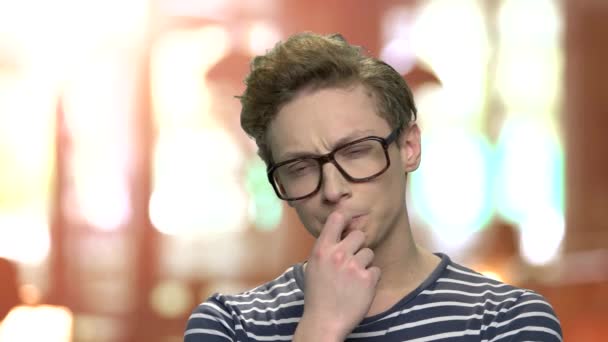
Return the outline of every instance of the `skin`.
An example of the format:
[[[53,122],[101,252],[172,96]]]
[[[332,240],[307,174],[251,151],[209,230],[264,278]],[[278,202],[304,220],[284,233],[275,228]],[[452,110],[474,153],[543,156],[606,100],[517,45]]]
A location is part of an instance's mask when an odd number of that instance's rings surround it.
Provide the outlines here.
[[[422,282],[438,264],[439,258],[417,246],[412,238],[405,198],[406,174],[417,169],[420,162],[420,132],[417,125],[411,124],[388,149],[391,165],[386,172],[374,180],[364,183],[349,183],[332,163],[323,166],[324,180],[320,191],[311,197],[288,203],[294,208],[305,227],[317,239],[305,268],[306,292],[304,314],[296,330],[294,341],[343,341],[364,317],[377,314],[389,309]],[[274,161],[278,162],[289,159],[296,153],[304,152],[318,154],[329,153],[336,145],[371,135],[386,137],[392,130],[387,121],[379,115],[373,95],[361,84],[346,87],[315,89],[302,89],[294,99],[283,106],[268,128],[268,138]]]

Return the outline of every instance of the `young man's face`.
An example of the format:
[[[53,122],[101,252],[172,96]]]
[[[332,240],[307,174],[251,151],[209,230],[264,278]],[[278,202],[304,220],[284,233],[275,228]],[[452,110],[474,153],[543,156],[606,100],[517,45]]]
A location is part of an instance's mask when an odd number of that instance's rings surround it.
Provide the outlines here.
[[[330,213],[337,210],[354,219],[348,225],[346,231],[357,229],[363,231],[366,236],[366,245],[371,248],[375,248],[392,232],[394,227],[406,225],[405,193],[406,173],[414,170],[418,167],[420,154],[420,137],[418,127],[413,125],[388,147],[390,166],[384,173],[371,181],[360,183],[349,182],[332,163],[325,163],[322,169],[323,180],[320,190],[309,198],[288,202],[296,210],[305,227],[313,236],[318,237]],[[387,137],[393,131],[386,120],[378,115],[375,102],[370,92],[361,85],[342,88],[329,88],[317,90],[303,90],[291,101],[282,107],[268,129],[268,138],[274,161],[278,163],[293,158],[293,154],[308,153],[317,155],[327,153],[343,143],[369,136]]]

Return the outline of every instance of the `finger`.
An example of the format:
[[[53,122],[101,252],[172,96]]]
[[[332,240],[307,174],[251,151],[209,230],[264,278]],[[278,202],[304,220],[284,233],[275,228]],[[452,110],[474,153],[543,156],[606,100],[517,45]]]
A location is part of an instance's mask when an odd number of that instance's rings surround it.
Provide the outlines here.
[[[358,264],[364,268],[366,268],[370,265],[373,260],[374,256],[374,252],[369,248],[364,248],[360,250],[353,256],[353,258]]]
[[[327,219],[318,239],[320,243],[334,244],[340,241],[340,238],[346,226],[347,218],[342,213],[338,212],[332,212]]]
[[[354,230],[355,231],[350,231],[347,235],[340,243],[343,247],[346,252],[350,254],[354,254],[361,249],[365,241],[365,235],[362,231]]]
[[[371,277],[371,284],[375,287],[376,287],[381,277],[381,272],[380,268],[376,266],[372,266],[367,269]]]

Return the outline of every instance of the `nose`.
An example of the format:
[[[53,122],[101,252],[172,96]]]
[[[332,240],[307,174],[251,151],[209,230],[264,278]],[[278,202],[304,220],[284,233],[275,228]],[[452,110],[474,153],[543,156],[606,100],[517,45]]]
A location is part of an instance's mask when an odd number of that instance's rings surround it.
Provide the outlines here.
[[[321,187],[321,191],[324,202],[333,203],[337,203],[343,198],[351,196],[351,186],[347,179],[345,179],[338,168],[331,161],[322,166],[323,180]]]

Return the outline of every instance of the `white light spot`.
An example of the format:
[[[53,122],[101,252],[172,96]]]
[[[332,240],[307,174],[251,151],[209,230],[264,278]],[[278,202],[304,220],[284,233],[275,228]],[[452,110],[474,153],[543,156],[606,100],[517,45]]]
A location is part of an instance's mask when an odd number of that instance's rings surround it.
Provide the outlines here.
[[[281,38],[281,34],[279,28],[274,24],[267,22],[255,22],[249,27],[248,33],[249,43],[248,41],[249,53],[252,55],[259,55],[263,54],[274,46]]]
[[[532,211],[520,226],[520,249],[522,257],[529,263],[533,265],[542,265],[547,264],[555,260],[559,255],[561,245],[565,235],[565,225],[563,215],[552,209]]]

